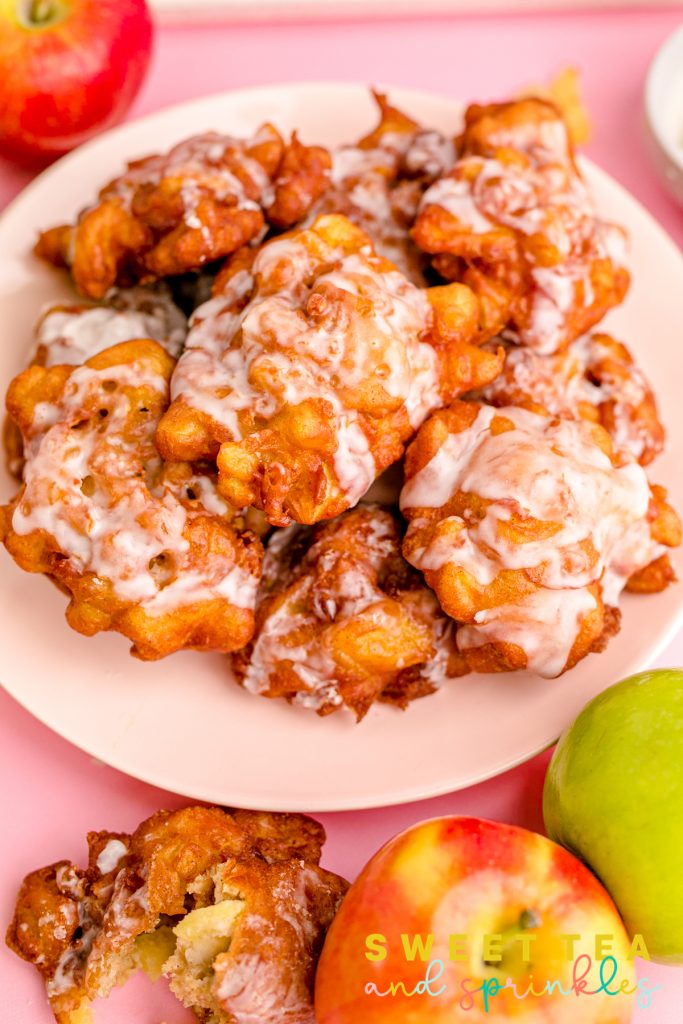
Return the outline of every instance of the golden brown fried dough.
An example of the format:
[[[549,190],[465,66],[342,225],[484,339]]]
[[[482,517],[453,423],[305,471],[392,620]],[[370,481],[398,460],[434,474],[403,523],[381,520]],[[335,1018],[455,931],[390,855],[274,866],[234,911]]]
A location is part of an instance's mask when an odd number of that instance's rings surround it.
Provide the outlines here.
[[[283,156],[284,142],[277,131],[266,123],[251,139],[241,140],[211,132],[184,141],[164,155],[152,156],[129,164],[125,173],[102,188],[96,203],[82,212],[75,225],[54,228],[39,237],[35,254],[57,266],[69,267],[79,290],[88,298],[101,299],[112,286],[153,280],[194,270],[224,257],[258,236],[264,228],[263,208],[274,202],[273,183]]]
[[[252,644],[232,657],[237,677],[246,690],[272,698],[281,697],[325,715],[346,705],[360,719],[377,699],[404,707],[412,700],[434,692],[447,679],[465,673],[466,667],[454,644],[455,628],[442,613],[433,594],[401,556],[399,523],[391,510],[374,505],[360,505],[337,519],[313,528],[295,527],[274,534],[267,548],[257,614],[257,630]]]
[[[515,405],[534,410],[540,409],[565,418],[582,418],[601,424],[610,435],[616,448],[626,450],[645,467],[662,451],[666,434],[658,416],[655,397],[647,380],[625,345],[606,334],[585,335],[560,353],[545,356],[527,348],[509,345],[502,374],[480,392],[478,397],[495,406]]]
[[[278,228],[289,228],[301,221],[309,212],[312,206],[330,186],[330,171],[332,164],[332,157],[327,149],[317,146],[304,146],[295,132],[290,143],[285,150],[274,187],[274,202],[266,209],[268,222]]]
[[[12,950],[38,968],[46,983],[50,1005],[59,1024],[91,1024],[90,1001],[108,994],[141,966],[155,979],[165,974],[175,995],[200,1018],[220,1024],[313,1024],[312,990],[315,967],[326,931],[348,886],[343,879],[318,867],[325,832],[318,823],[301,815],[271,814],[196,806],[173,812],[161,811],[140,825],[133,835],[97,831],[88,835],[89,865],[84,871],[65,861],[29,874],[21,886],[6,941]]]
[[[462,280],[475,290],[482,300],[482,334],[497,333],[508,325],[517,331],[520,343],[547,354],[558,351],[595,325],[609,309],[623,300],[630,278],[624,266],[624,235],[621,229],[596,217],[586,185],[577,169],[565,123],[554,105],[535,98],[508,103],[470,107],[466,113],[461,155],[450,172],[425,192],[413,234],[418,246],[435,257],[435,266],[450,280]]]
[[[614,614],[606,616],[605,607],[616,608],[623,587],[654,563],[662,587],[671,579],[663,559],[667,548],[680,544],[680,524],[662,489],[651,488],[641,467],[625,453],[616,453],[603,427],[583,420],[564,420],[542,412],[513,407],[497,409],[474,402],[458,402],[428,419],[408,451],[401,507],[410,522],[404,544],[405,558],[422,571],[446,612],[461,623],[456,638],[459,650],[476,671],[504,671],[527,668],[546,676],[557,676],[591,651],[604,646],[606,628],[612,633],[617,628]]]
[[[162,284],[153,289],[140,287],[123,290],[112,289],[103,303],[61,303],[53,305],[43,312],[35,327],[35,344],[28,363],[46,366],[79,364],[106,348],[123,341],[148,338],[158,341],[172,356],[177,357],[182,349],[187,332],[186,317],[173,301],[169,289]],[[3,429],[3,444],[10,474],[21,480],[24,463],[21,433],[16,423],[7,417]]]
[[[168,383],[174,362],[158,343],[147,340],[122,343],[98,354],[81,366],[31,367],[14,380],[8,393],[8,411],[22,432],[26,455],[24,484],[15,500],[1,511],[0,531],[9,553],[25,571],[47,573],[72,595],[66,618],[74,629],[88,636],[104,630],[117,630],[133,641],[133,653],[144,659],[158,658],[181,648],[229,651],[244,645],[253,631],[253,608],[262,555],[259,541],[251,533],[239,534],[230,524],[231,512],[216,492],[215,479],[206,471],[163,464],[154,445],[154,431],[168,403]]]
[[[375,129],[356,143],[340,146],[331,151],[331,164],[327,173],[327,185],[311,209],[306,224],[312,223],[316,216],[328,213],[341,213],[366,232],[371,239],[376,252],[390,260],[415,284],[423,285],[427,260],[415,245],[410,235],[421,197],[428,185],[452,166],[455,156],[454,142],[437,131],[425,129],[391,105],[383,94],[375,92],[374,96],[379,108],[380,120]]]
[[[489,381],[501,370],[502,354],[483,351],[468,342],[477,329],[477,301],[465,286],[456,284],[423,291],[411,284],[392,264],[374,254],[369,238],[343,216],[319,217],[311,228],[286,235],[263,246],[255,257],[252,251],[240,250],[218,277],[215,298],[195,312],[186,348],[172,378],[173,403],[160,424],[156,441],[164,458],[184,461],[217,456],[222,493],[234,507],[256,505],[274,526],[313,522],[340,514],[359,500],[382,470],[401,457],[405,443],[428,413],[464,391]]]

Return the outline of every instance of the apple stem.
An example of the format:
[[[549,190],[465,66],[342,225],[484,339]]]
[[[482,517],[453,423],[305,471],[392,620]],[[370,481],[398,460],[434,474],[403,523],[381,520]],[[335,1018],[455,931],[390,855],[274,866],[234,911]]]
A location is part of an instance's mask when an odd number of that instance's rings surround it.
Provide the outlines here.
[[[30,22],[36,25],[43,25],[49,22],[54,18],[55,10],[53,0],[32,0],[29,12],[29,18]]]
[[[516,923],[502,932],[503,946],[503,960],[505,960],[506,955],[513,946],[514,941],[519,932],[539,928],[543,922],[540,914],[536,910],[527,908],[522,911]],[[485,966],[497,968],[501,968],[501,961],[488,960],[484,959]]]

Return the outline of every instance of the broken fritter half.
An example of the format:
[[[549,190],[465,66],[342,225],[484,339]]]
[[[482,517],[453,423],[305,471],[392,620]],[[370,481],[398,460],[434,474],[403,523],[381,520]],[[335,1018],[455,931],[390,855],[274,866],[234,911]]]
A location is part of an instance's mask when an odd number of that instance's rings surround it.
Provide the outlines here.
[[[140,967],[154,979],[166,977],[175,996],[205,1024],[314,1024],[312,993],[316,965],[326,932],[349,885],[342,878],[318,866],[326,833],[317,822],[302,815],[223,810],[215,807],[194,806],[173,812],[161,811],[142,823],[133,834],[94,832],[88,833],[89,861],[84,870],[64,860],[28,874],[19,890],[14,916],[7,933],[8,947],[35,966],[45,981],[49,1002],[58,1024],[92,1024],[91,1000],[107,996]]]

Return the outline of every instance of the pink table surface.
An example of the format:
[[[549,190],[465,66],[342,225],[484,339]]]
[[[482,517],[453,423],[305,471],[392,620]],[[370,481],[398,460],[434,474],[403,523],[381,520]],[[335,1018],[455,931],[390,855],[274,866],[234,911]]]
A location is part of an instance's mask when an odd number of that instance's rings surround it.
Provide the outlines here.
[[[267,82],[328,79],[365,81],[427,89],[466,99],[499,98],[524,83],[544,80],[569,62],[580,68],[597,133],[587,152],[640,199],[679,242],[683,244],[683,213],[663,192],[643,150],[642,89],[647,66],[657,47],[683,18],[683,10],[625,11],[542,16],[435,18],[329,24],[267,24],[224,27],[166,27],[161,30],[150,76],[131,116],[207,93]],[[0,694],[0,766],[3,833],[0,845],[0,923],[9,921],[16,886],[29,869],[62,857],[82,859],[87,829],[131,829],[153,809],[182,805],[182,798],[148,787],[93,760],[42,726],[4,694]],[[399,808],[322,816],[330,837],[324,860],[329,867],[352,878],[377,847],[403,827],[436,814],[463,813],[485,816],[542,830],[540,802],[548,753],[497,779],[456,794]],[[0,955],[1,1019],[8,1024],[48,1024],[52,1019],[35,973],[2,948]],[[102,1024],[135,1020],[136,1024],[178,1024],[189,1019],[163,989],[138,978],[97,1010]],[[641,963],[641,973],[662,986],[651,1009],[635,1011],[635,1024],[683,1024],[683,972]],[[0,161],[0,205],[9,200],[31,176]],[[683,664],[683,636],[679,636],[658,661],[661,666]],[[577,1009],[577,1024],[588,1010]]]

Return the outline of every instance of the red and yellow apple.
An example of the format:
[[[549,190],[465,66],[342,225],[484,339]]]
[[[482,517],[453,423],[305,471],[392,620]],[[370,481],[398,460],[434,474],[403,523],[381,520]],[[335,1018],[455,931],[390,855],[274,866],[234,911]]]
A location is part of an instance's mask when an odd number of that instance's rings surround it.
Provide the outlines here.
[[[317,1024],[451,1024],[518,1020],[530,1024],[622,1024],[631,1019],[636,991],[632,944],[612,900],[593,874],[574,856],[546,838],[523,829],[476,818],[452,817],[425,822],[395,837],[375,855],[352,886],[328,934],[317,972],[315,1005]]]
[[[121,121],[137,93],[146,73],[152,46],[152,23],[145,0],[0,0],[0,152],[27,162],[42,162],[63,154],[101,130]]]

